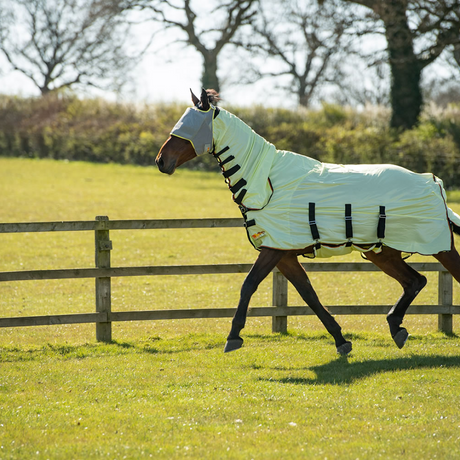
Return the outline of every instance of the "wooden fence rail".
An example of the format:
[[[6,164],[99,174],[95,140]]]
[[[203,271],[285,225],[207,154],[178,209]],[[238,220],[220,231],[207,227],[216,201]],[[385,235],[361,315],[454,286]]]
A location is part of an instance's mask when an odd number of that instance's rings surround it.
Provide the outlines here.
[[[239,218],[202,219],[124,220],[110,220],[105,216],[98,216],[95,221],[51,222],[35,223],[0,223],[0,233],[83,231],[95,231],[95,268],[17,271],[13,272],[0,272],[0,282],[32,280],[95,278],[95,295],[96,311],[92,313],[19,317],[0,317],[0,327],[14,327],[85,323],[96,323],[96,340],[108,342],[112,340],[112,323],[116,321],[128,321],[232,317],[236,308],[215,308],[113,312],[111,308],[111,278],[124,276],[189,275],[247,273],[253,264],[226,264],[171,266],[111,267],[110,257],[112,248],[110,237],[110,230],[216,228],[242,227],[243,221]],[[438,314],[438,329],[446,333],[452,333],[453,327],[452,319],[454,314],[460,314],[460,306],[453,306],[452,276],[438,263],[412,263],[413,268],[421,272],[438,271],[438,305],[411,305],[407,314]],[[253,307],[249,309],[249,316],[272,316],[272,328],[274,332],[287,332],[287,316],[314,314],[308,306],[288,306],[288,295],[287,280],[276,268],[273,272],[272,307]],[[352,263],[324,263],[311,262],[302,264],[308,272],[337,272],[360,271],[364,272],[379,271],[374,265],[368,262]],[[345,305],[328,307],[332,314],[339,315],[387,314],[390,305]]]

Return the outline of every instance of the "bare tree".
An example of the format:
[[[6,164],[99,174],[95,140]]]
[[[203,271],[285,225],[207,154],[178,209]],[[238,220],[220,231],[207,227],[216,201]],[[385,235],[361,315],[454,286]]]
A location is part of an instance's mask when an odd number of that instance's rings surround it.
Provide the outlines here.
[[[436,67],[438,71],[425,75],[422,87],[425,100],[433,102],[438,106],[445,107],[452,103],[456,104],[460,103],[460,45],[448,47],[436,62]]]
[[[126,55],[125,44],[128,33],[128,25],[120,18],[119,11],[114,8],[112,0],[16,0],[7,2],[7,8],[4,1],[1,15],[5,18],[7,13],[14,17],[14,21],[9,21],[4,39],[0,41],[0,49],[14,70],[21,72],[33,81],[43,95],[53,90],[80,85],[88,85],[106,89],[117,87],[126,75],[127,66],[133,61]]]
[[[391,70],[391,101],[392,111],[391,126],[405,129],[413,127],[417,122],[422,108],[423,100],[421,88],[421,78],[423,69],[435,61],[447,47],[460,44],[460,0],[344,0],[345,2],[358,4],[368,8],[374,16],[376,29],[383,28],[387,44],[387,57]]]
[[[451,47],[447,51],[444,56],[445,67],[450,71],[450,79],[460,85],[460,43],[456,45]]]
[[[268,77],[273,77],[280,81],[288,82],[278,86],[284,90],[295,93],[299,104],[307,107],[326,84],[335,85],[344,78],[341,64],[345,56],[352,51],[352,42],[351,27],[353,22],[351,17],[343,14],[343,3],[333,0],[321,5],[316,0],[300,1],[302,0],[287,1],[279,0],[275,2],[265,2],[257,20],[253,24],[254,33],[250,36],[245,35],[238,44],[252,52],[255,64],[252,68],[253,80]]]
[[[215,7],[207,10],[201,14],[197,14],[197,10],[190,0],[120,0],[120,8],[149,10],[153,13],[151,19],[162,24],[167,29],[176,29],[181,31],[183,37],[178,41],[193,47],[201,54],[203,61],[202,86],[220,91],[220,84],[218,75],[218,57],[224,47],[231,44],[234,37],[238,30],[251,23],[256,13],[255,7],[259,0],[219,0],[213,3]]]
[[[389,106],[390,99],[389,98],[389,70],[386,63],[378,61],[370,65],[366,64],[365,60],[359,55],[356,59],[350,59],[347,63],[347,68],[342,70],[345,75],[343,79],[337,82],[337,88],[332,95],[334,100],[341,104],[345,104],[365,106],[369,105],[380,106]]]

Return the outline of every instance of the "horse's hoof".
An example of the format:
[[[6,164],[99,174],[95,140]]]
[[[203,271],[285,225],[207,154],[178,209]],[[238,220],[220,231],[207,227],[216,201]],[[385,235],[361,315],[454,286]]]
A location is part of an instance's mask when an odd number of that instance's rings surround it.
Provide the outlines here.
[[[406,329],[405,328],[401,328],[393,337],[394,342],[395,342],[399,349],[403,348],[407,340],[409,335]]]
[[[347,341],[343,344],[337,347],[337,353],[343,356],[347,355],[348,354],[352,351],[352,343]]]
[[[243,339],[239,338],[237,339],[231,339],[227,340],[224,350],[224,354],[225,353],[236,350],[242,347],[243,343]]]

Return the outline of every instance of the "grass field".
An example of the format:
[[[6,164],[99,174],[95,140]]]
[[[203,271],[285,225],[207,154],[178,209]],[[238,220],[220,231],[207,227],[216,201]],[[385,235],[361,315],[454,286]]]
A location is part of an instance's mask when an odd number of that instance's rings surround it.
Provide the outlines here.
[[[438,333],[436,316],[408,316],[405,323],[412,335],[403,351],[396,348],[390,338],[384,317],[344,317],[337,317],[347,336],[354,341],[354,350],[349,358],[337,358],[333,342],[314,318],[289,318],[287,335],[271,334],[271,318],[250,318],[244,332],[245,348],[225,356],[222,351],[231,320],[181,320],[114,324],[112,344],[95,343],[95,325],[79,325],[0,329],[0,459],[126,458],[293,459],[368,459],[373,458],[456,459],[460,457],[460,339]],[[91,220],[101,214],[113,219],[212,217],[240,217],[221,176],[183,170],[168,178],[152,168],[0,158],[0,222]],[[203,230],[113,231],[112,266],[252,262],[257,254],[249,244],[243,229]],[[244,275],[214,276],[114,278],[113,282],[113,311],[155,308],[235,307]],[[94,235],[90,232],[0,235],[0,271],[29,269],[94,267]],[[93,312],[94,308],[94,280],[61,280],[56,281],[0,283],[0,316],[11,316]],[[315,274],[310,277],[324,304],[392,304],[400,294],[397,284],[379,273]],[[416,301],[420,304],[437,303],[436,274],[429,274],[429,284]],[[271,305],[271,287],[267,280],[255,295],[252,306]],[[453,208],[460,212],[460,193],[448,194]],[[303,304],[290,289],[289,302],[294,306]],[[458,304],[459,290],[456,286],[453,299]],[[354,255],[340,260],[361,260]]]

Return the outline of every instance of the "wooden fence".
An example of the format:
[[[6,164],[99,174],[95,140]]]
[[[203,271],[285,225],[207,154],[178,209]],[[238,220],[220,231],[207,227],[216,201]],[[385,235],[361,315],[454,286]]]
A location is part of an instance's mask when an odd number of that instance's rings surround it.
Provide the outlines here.
[[[212,228],[241,227],[243,222],[241,218],[207,219],[129,220],[110,220],[105,216],[98,216],[95,221],[53,222],[49,223],[0,223],[0,233],[6,233],[80,231],[95,231],[95,268],[4,272],[0,272],[0,282],[31,280],[69,279],[82,278],[95,278],[95,297],[96,311],[92,313],[24,317],[0,317],[0,327],[16,327],[84,323],[96,323],[96,340],[107,342],[112,341],[112,321],[126,321],[232,317],[236,308],[215,308],[135,311],[115,312],[111,310],[111,278],[124,276],[189,275],[247,273],[253,264],[184,265],[173,266],[111,267],[111,256],[112,244],[110,238],[110,230]],[[438,305],[411,305],[407,314],[438,314],[438,329],[446,333],[452,333],[452,314],[460,314],[460,306],[453,306],[452,277],[440,263],[412,263],[410,265],[420,272],[439,271],[438,298]],[[273,332],[287,332],[287,317],[294,315],[313,315],[311,309],[306,306],[288,306],[287,280],[276,268],[273,272],[272,307],[253,307],[249,309],[249,316],[272,316]],[[351,263],[325,263],[311,262],[302,264],[308,272],[341,272],[358,271],[362,272],[379,271],[371,262]],[[390,305],[347,305],[345,306],[327,306],[332,314],[339,315],[387,314]]]

